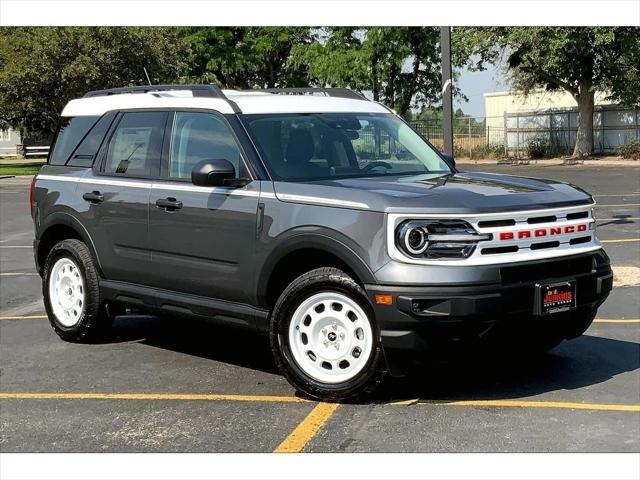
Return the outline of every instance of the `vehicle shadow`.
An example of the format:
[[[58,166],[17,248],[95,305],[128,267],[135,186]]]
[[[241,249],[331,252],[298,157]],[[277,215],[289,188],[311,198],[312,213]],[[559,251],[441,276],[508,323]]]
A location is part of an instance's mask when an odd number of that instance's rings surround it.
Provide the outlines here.
[[[420,372],[415,372],[404,378],[387,380],[374,394],[374,401],[381,402],[410,399],[433,400],[482,400],[522,398],[557,391],[578,389],[602,383],[622,373],[634,371],[640,369],[640,343],[584,335],[576,339],[564,343],[547,353],[527,357],[501,356],[495,353],[483,357],[479,355],[459,357],[454,361],[426,364]]]
[[[547,353],[520,358],[512,354],[502,356],[497,352],[483,354],[480,350],[458,356],[455,360],[430,361],[403,378],[387,378],[371,397],[355,403],[378,403],[411,399],[430,400],[481,400],[522,398],[557,391],[578,389],[602,383],[620,374],[640,370],[640,343],[585,335],[564,343]],[[123,316],[116,318],[110,343],[133,342],[272,374],[279,373],[272,358],[267,337],[258,334],[201,320],[184,317]]]
[[[609,225],[623,225],[634,224],[635,221],[629,219],[633,216],[629,214],[617,214],[612,216],[613,220],[610,220],[603,223],[598,223],[598,227],[603,227]]]
[[[111,336],[105,343],[120,343],[133,342],[194,356],[269,373],[278,373],[270,351],[268,339],[256,333],[238,328],[229,327],[196,318],[173,316],[128,315],[115,318]]]

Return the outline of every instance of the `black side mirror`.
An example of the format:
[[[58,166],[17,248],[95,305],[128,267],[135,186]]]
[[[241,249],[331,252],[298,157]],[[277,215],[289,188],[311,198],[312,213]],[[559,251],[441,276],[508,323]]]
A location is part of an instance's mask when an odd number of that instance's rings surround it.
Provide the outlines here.
[[[442,158],[443,158],[455,167],[456,165],[455,161],[453,156],[444,154],[441,154]]]
[[[193,169],[191,174],[192,184],[199,186],[241,186],[235,184],[237,180],[234,166],[228,160],[222,159],[204,160],[196,164]]]

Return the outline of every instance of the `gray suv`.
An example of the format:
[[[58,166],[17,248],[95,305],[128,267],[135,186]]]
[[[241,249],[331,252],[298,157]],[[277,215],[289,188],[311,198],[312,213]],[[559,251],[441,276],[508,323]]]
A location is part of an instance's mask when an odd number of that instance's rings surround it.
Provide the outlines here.
[[[113,317],[128,308],[196,317],[267,334],[277,367],[297,389],[314,398],[335,400],[369,393],[387,373],[402,374],[410,362],[436,354],[448,354],[486,342],[520,351],[545,350],[585,332],[613,285],[609,260],[595,235],[594,202],[590,194],[563,182],[493,174],[461,172],[391,110],[346,89],[296,89],[229,91],[210,85],[164,85],[94,91],[68,103],[47,163],[32,182],[30,204],[35,227],[34,251],[50,323],[64,341],[95,341],[107,332]]]

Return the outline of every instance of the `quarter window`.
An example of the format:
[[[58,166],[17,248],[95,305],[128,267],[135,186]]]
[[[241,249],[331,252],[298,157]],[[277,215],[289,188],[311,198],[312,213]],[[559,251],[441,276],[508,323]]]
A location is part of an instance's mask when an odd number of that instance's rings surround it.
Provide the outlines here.
[[[162,148],[162,143],[167,116],[167,112],[126,112],[122,117],[110,141],[105,166],[105,172],[110,174],[140,177],[159,176],[159,172]]]
[[[173,178],[191,178],[191,171],[196,164],[203,160],[213,160],[224,159],[229,161],[234,167],[238,175],[242,177],[247,176],[241,157],[240,151],[228,125],[217,115],[199,112],[177,112],[174,117],[169,164],[169,176]]]

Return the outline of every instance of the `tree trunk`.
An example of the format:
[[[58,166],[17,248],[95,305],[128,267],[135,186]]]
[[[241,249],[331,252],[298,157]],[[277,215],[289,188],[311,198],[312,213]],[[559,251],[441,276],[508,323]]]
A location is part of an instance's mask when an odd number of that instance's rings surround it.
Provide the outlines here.
[[[593,124],[594,102],[594,92],[587,86],[581,86],[579,92],[575,97],[578,104],[578,113],[576,141],[573,156],[578,157],[593,154]]]

